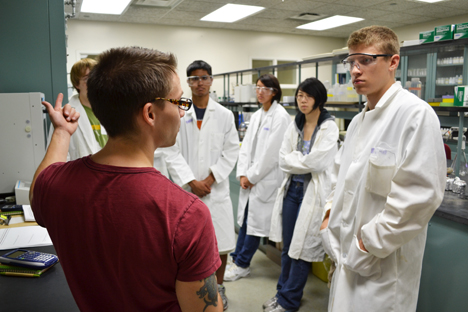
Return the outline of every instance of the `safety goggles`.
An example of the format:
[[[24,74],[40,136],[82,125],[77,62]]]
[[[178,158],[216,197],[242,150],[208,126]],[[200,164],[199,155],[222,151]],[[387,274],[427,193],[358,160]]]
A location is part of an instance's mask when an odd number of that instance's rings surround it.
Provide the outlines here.
[[[274,88],[270,87],[261,87],[257,86],[253,88],[255,89],[254,90],[258,93],[262,93],[268,95],[272,94],[275,90]]]
[[[296,95],[297,102],[298,101],[302,101],[304,99],[307,101],[309,101],[315,98],[313,98],[313,97],[307,94],[300,94]]]
[[[213,79],[213,76],[209,75],[206,75],[202,76],[189,76],[187,79],[188,84],[191,85],[199,84],[200,83],[206,85],[211,84]]]
[[[347,55],[349,56],[342,61],[342,62],[346,69],[350,72],[351,72],[355,65],[359,70],[369,67],[376,63],[377,57],[384,57],[393,56],[393,54],[378,54],[358,53]]]
[[[188,111],[192,105],[193,103],[191,99],[185,98],[175,99],[171,99],[161,98],[159,97],[154,100],[164,100],[172,103],[173,104],[178,105],[179,108],[185,111]]]

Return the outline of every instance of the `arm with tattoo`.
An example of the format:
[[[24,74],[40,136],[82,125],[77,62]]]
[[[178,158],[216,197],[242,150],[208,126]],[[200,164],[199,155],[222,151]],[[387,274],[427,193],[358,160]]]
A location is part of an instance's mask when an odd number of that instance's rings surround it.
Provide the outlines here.
[[[223,311],[222,301],[218,293],[217,287],[217,283],[215,274],[212,275],[202,280],[193,282],[188,282],[176,281],[176,291],[178,300],[182,311],[207,312],[218,312]]]

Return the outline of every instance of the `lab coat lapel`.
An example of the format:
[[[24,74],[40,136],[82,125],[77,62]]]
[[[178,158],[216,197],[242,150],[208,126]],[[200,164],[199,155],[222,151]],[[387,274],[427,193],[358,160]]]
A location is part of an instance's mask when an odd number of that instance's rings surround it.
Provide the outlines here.
[[[86,112],[82,104],[78,103],[74,105],[75,110],[80,113],[80,117],[78,121],[79,126],[77,130],[79,130],[83,133],[84,142],[89,150],[91,151],[96,150],[95,144],[98,144],[96,140],[95,141],[95,136],[90,122]]]
[[[202,124],[200,130],[204,129],[208,123],[210,119],[212,119],[214,114],[215,108],[214,104],[212,99],[210,98],[206,109]]]

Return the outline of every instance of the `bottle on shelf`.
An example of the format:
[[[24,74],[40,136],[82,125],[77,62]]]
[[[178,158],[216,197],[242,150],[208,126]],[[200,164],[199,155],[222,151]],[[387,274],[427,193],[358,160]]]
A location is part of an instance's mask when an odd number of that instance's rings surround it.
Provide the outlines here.
[[[218,101],[218,97],[217,96],[216,91],[214,91],[210,93],[210,97],[215,101]]]

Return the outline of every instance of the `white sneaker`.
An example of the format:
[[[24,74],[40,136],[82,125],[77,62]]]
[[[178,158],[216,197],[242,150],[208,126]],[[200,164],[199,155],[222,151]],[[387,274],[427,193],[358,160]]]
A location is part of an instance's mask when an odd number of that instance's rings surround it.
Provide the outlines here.
[[[226,264],[225,271],[227,271],[231,268],[233,263],[235,262],[232,261],[232,257],[230,256],[228,256],[227,262]]]
[[[275,294],[275,296],[268,300],[263,304],[263,309],[265,309],[273,306],[276,305],[278,299]]]
[[[235,281],[243,277],[246,277],[250,275],[250,268],[242,268],[233,263],[231,267],[225,273],[224,277],[224,281],[231,282],[231,281]]]

